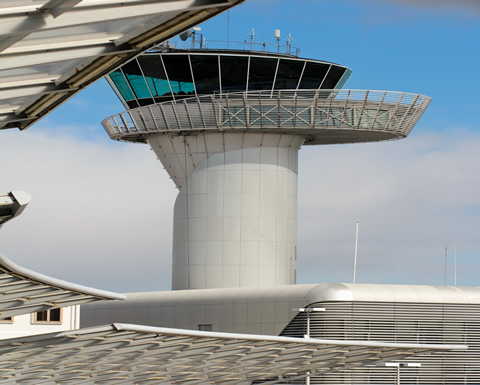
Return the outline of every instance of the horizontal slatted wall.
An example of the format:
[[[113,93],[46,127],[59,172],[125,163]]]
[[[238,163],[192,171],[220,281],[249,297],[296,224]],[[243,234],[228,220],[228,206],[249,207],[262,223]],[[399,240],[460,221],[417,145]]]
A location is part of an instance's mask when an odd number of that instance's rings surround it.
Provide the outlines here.
[[[314,338],[349,340],[361,340],[406,343],[455,344],[465,344],[469,346],[469,351],[446,352],[433,355],[418,355],[400,362],[413,362],[422,364],[421,368],[409,367],[401,367],[401,384],[480,384],[480,304],[393,303],[389,302],[359,302],[339,301],[337,302],[320,302],[309,305],[313,307],[326,307],[326,312],[315,312],[310,314],[310,336]],[[362,367],[312,378],[311,384],[396,384],[396,367]],[[299,313],[280,335],[302,337],[306,332],[306,313]]]

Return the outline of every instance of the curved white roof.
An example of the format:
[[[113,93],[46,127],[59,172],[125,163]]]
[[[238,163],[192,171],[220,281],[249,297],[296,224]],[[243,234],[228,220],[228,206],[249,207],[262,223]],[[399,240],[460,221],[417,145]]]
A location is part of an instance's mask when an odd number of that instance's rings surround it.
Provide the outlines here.
[[[26,128],[85,87],[135,56],[159,43],[246,0],[2,0],[0,4],[0,129],[13,127]]]
[[[0,318],[13,316],[47,310],[51,308],[70,306],[90,302],[104,300],[122,300],[126,298],[125,295],[95,289],[71,283],[43,275],[29,270],[19,266],[9,260],[0,254]]]
[[[149,327],[125,324],[112,325],[51,334],[33,336],[0,341],[0,353],[2,357],[0,364],[0,384],[27,384],[35,383],[64,384],[204,384],[249,384],[256,380],[266,384],[304,379],[308,374],[316,375],[356,366],[401,359],[415,354],[449,350],[467,350],[466,345],[441,345],[407,344],[352,341],[341,341],[209,332]]]
[[[362,301],[385,302],[409,302],[432,303],[480,303],[480,287],[431,286],[429,285],[405,285],[383,284],[356,284],[334,283],[314,285],[305,298],[313,302],[326,301]]]
[[[127,293],[126,307],[131,302],[139,305],[156,303],[173,304],[180,301],[184,304],[192,304],[200,301],[204,303],[216,303],[220,301],[237,302],[253,301],[262,302],[272,302],[277,300],[288,301],[301,301],[306,306],[314,302],[333,301],[362,301],[385,302],[412,302],[435,303],[465,303],[480,304],[480,287],[463,287],[418,285],[382,284],[319,283],[321,284],[301,284],[264,287],[228,288],[196,290],[182,290],[155,292]]]

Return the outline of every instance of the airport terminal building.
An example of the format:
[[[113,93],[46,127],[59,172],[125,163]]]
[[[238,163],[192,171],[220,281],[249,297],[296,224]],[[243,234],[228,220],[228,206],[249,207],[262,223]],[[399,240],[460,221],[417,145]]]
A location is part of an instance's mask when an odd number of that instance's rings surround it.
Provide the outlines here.
[[[0,118],[0,129],[28,127],[97,79],[105,76],[127,110],[104,119],[102,125],[113,140],[149,144],[178,190],[173,219],[172,291],[119,294],[88,288],[44,276],[20,267],[0,254],[0,384],[353,384],[480,384],[480,287],[322,283],[305,285],[296,283],[298,151],[302,146],[390,141],[407,137],[431,101],[427,96],[403,92],[343,89],[353,71],[342,65],[321,60],[301,58],[290,46],[272,52],[241,49],[175,48],[162,42],[242,2],[238,0],[196,0],[189,2],[142,1],[110,2],[55,0],[36,0],[0,7],[5,22],[0,31]],[[22,212],[28,202],[25,194],[13,192],[0,196],[0,226]]]
[[[186,329],[275,335],[340,340],[468,344],[469,351],[419,355],[383,365],[365,365],[310,377],[310,384],[385,384],[397,381],[413,384],[474,384],[480,381],[478,344],[480,300],[480,289],[413,285],[326,284],[295,285],[297,153],[300,146],[402,139],[407,136],[431,100],[427,97],[405,93],[346,90],[342,88],[353,71],[341,65],[279,53],[199,49],[181,50],[165,46],[145,54],[109,75],[110,83],[128,110],[104,120],[103,125],[112,139],[149,144],[179,190],[174,213],[172,292],[130,293],[126,301],[82,306],[82,325],[89,326],[117,320]],[[307,311],[319,308],[325,311]]]

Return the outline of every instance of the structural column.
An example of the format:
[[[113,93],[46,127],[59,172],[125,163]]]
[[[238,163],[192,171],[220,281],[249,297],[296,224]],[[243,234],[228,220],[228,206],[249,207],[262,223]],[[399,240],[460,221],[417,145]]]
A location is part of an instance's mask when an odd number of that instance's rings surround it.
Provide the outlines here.
[[[302,136],[279,134],[244,133],[224,133],[218,132],[204,132],[186,136],[180,135],[156,134],[148,137],[148,141],[180,190],[174,207],[174,226],[172,288],[178,290],[229,287],[268,286],[295,283],[296,241],[297,173],[298,150],[305,140]]]

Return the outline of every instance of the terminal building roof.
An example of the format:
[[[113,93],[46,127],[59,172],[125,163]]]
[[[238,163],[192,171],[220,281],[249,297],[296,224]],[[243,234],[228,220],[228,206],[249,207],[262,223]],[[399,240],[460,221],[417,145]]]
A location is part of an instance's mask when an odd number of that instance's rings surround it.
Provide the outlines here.
[[[0,3],[0,129],[16,127],[22,129],[28,127],[85,87],[133,58],[140,53],[244,1],[240,0],[194,0],[188,1],[156,0],[8,0]]]
[[[0,254],[0,318],[11,317],[56,308],[69,306],[97,301],[112,300],[122,300],[126,298],[123,294],[119,294],[87,287],[67,282],[40,274],[19,266]]]
[[[114,324],[107,326],[0,341],[0,351],[2,358],[0,365],[0,384],[29,384],[33,383],[66,384],[229,384],[241,385],[255,383],[267,384],[290,383],[304,380],[306,376],[345,370],[355,366],[373,364],[377,362],[394,361],[419,353],[434,353],[449,349],[460,350],[468,348],[463,345],[438,345],[370,342],[366,341],[339,341],[308,338],[297,338],[194,331],[151,327],[123,324]]]
[[[394,343],[367,341],[330,340],[311,338],[300,338],[174,329],[118,323],[105,326],[98,326],[76,330],[0,340],[0,352],[2,359],[0,366],[0,384],[26,384],[37,383],[60,384],[159,384],[199,384],[207,382],[213,384],[249,384],[255,381],[264,384],[286,383],[325,373],[330,373],[361,365],[373,365],[378,362],[396,361],[419,354],[433,354],[449,350],[463,351],[469,348],[465,345],[449,344]],[[124,299],[122,295],[95,290],[47,277],[20,267],[0,255],[0,288],[1,292],[0,315],[4,317],[102,299]]]

